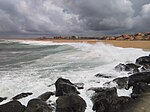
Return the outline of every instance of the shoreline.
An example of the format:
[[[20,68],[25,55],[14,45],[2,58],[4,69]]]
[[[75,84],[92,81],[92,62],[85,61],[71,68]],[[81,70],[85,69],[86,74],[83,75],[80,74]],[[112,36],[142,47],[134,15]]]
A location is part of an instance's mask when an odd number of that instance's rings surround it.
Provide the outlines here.
[[[109,44],[117,47],[130,48],[140,48],[146,51],[150,51],[150,41],[146,40],[132,40],[134,41],[126,40],[105,40],[89,39],[51,39],[53,38],[45,39],[29,38],[15,38],[11,39],[7,39],[10,40],[20,40],[31,41],[35,41],[48,42],[63,43],[87,43],[91,44],[102,43]]]
[[[122,40],[124,41],[114,40],[104,40],[90,39],[73,39],[75,40],[71,39],[53,39],[43,40],[31,39],[37,41],[42,41],[42,42],[46,41],[47,42],[49,41],[59,43],[88,43],[93,44],[101,42],[106,44],[110,44],[117,47],[130,48],[141,48],[146,50],[150,50],[150,41],[128,41]]]

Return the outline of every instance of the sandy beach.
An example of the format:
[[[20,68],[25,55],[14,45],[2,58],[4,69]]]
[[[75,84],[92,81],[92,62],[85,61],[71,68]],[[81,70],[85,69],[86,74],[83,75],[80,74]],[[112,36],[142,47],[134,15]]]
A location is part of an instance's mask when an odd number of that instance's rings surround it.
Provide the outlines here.
[[[150,41],[124,41],[110,40],[103,40],[89,39],[81,39],[83,40],[79,39],[74,40],[68,39],[51,39],[47,40],[38,40],[41,41],[49,41],[61,43],[62,42],[68,42],[66,43],[75,42],[82,42],[94,44],[94,43],[103,42],[104,43],[113,45],[118,47],[129,48],[140,48],[148,50],[150,49]]]

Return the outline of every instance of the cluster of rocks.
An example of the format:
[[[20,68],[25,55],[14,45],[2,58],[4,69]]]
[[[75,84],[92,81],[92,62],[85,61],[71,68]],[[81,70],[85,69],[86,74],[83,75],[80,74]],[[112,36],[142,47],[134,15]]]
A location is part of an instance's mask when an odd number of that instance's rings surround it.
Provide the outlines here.
[[[1,105],[0,106],[0,112],[54,112],[52,111],[61,112],[85,112],[86,107],[86,103],[83,98],[82,98],[77,94],[80,94],[77,88],[79,89],[83,89],[83,88],[80,83],[74,84],[67,79],[60,78],[55,82],[56,92],[48,92],[44,93],[36,98],[32,99],[28,102],[27,106],[22,105],[18,100],[22,98],[26,97],[30,95],[32,95],[32,93],[28,92],[27,93],[23,93],[19,94],[12,98],[12,101],[9,102],[5,104]],[[53,105],[49,104],[46,101],[53,95],[54,95],[59,98],[56,100],[56,104],[54,108]],[[0,102],[7,99],[6,97],[4,98],[0,97]]]
[[[115,67],[115,70],[119,72],[122,71],[129,71],[131,73],[135,73],[147,71],[148,73],[150,70],[150,55],[148,56],[138,57],[140,58],[136,59],[135,63],[129,63],[125,64],[121,63]]]
[[[103,37],[103,40],[132,40],[130,41],[135,40],[150,40],[150,32],[146,32],[148,33],[139,33],[132,35],[128,34],[124,34],[120,36],[109,36]]]
[[[133,63],[124,64],[120,64],[115,67],[115,70],[119,72],[124,71],[128,71],[131,75],[128,77],[122,77],[114,79],[112,81],[105,83],[107,84],[111,84],[109,83],[114,82],[118,85],[116,87],[108,88],[103,87],[95,88],[89,88],[87,91],[91,90],[95,92],[94,93],[91,98],[91,100],[93,104],[92,110],[96,112],[149,112],[150,108],[149,106],[150,96],[150,56],[144,56],[137,59],[136,60],[135,64]],[[80,91],[79,93],[78,89],[84,89],[83,85],[85,84],[81,83],[72,83],[69,79],[59,78],[55,83],[56,92],[48,92],[44,93],[36,98],[32,99],[28,102],[27,106],[22,105],[18,100],[22,98],[26,97],[33,94],[31,92],[19,94],[12,98],[12,101],[9,102],[2,105],[0,105],[0,112],[54,112],[52,111],[59,112],[85,112],[85,110],[87,106],[86,102],[80,95],[79,97]],[[132,90],[131,97],[123,96],[118,96],[117,91],[117,89],[127,89],[127,90],[132,88]],[[53,94],[57,97],[56,104],[51,104],[46,102]],[[94,76],[98,77],[107,78],[113,78],[110,76],[106,76],[103,74],[97,74]],[[5,98],[0,97],[0,102],[7,99],[7,97],[3,97]]]
[[[128,74],[132,74],[128,77],[123,77],[114,79],[113,81],[117,83],[118,84],[118,88],[123,88],[128,89],[132,86],[133,87],[131,97],[134,98],[135,98],[143,94],[144,93],[150,92],[150,85],[149,87],[150,79],[150,54],[149,56],[145,56],[137,58],[135,63],[124,64],[120,64],[115,67],[115,70],[120,72],[122,71],[126,71],[130,73]]]
[[[86,107],[86,103],[83,98],[82,98],[77,94],[80,94],[79,91],[78,92],[74,84],[67,79],[59,78],[56,82],[55,84],[56,88],[56,96],[58,96],[58,98],[56,102],[56,112],[85,112]]]
[[[115,82],[117,85],[117,87],[109,88],[90,88],[95,91],[95,93],[92,98],[93,104],[93,110],[95,110],[97,112],[149,112],[150,108],[148,105],[150,104],[150,62],[150,56],[144,56],[137,59],[136,60],[135,64],[133,63],[125,64],[121,64],[117,65],[114,69],[119,72],[124,71],[131,73],[132,74],[128,77],[122,77],[114,79],[111,81],[104,84],[108,84],[107,85],[111,83],[111,82]],[[132,90],[131,97],[127,97],[123,96],[119,97],[117,94],[117,89],[127,89],[127,90],[132,88]],[[103,77],[103,75],[102,74],[98,74],[94,76],[99,77],[108,78],[110,77]]]
[[[59,36],[51,37],[45,36],[37,38],[36,40],[44,40],[59,39],[68,39],[72,40],[81,39],[90,39],[105,40],[132,40],[130,41],[135,40],[150,40],[150,32],[145,32],[147,33],[137,33],[133,35],[129,34],[125,34],[118,36],[106,36],[92,37],[86,37],[72,36]]]

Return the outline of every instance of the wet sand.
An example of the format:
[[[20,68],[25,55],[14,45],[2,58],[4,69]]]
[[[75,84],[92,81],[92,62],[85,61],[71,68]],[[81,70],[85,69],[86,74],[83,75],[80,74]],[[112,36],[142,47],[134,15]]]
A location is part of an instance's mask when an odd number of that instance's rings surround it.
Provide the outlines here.
[[[150,50],[150,41],[124,41],[110,40],[103,40],[89,39],[81,39],[83,40],[79,39],[74,40],[68,39],[51,39],[47,40],[38,40],[41,41],[49,41],[61,43],[61,42],[65,42],[69,43],[74,42],[82,42],[94,44],[94,43],[103,42],[104,43],[113,45],[118,47],[129,48],[139,48],[146,49]]]

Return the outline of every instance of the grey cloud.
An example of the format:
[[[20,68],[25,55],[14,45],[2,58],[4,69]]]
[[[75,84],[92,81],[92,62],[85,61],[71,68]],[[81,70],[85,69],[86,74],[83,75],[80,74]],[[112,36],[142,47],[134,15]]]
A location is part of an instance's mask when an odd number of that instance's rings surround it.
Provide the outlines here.
[[[0,0],[0,31],[1,33],[6,32],[14,32],[19,33],[17,32],[24,33],[44,33],[63,34],[61,33],[65,32],[69,33],[71,31],[76,31],[80,29],[78,25],[77,27],[77,21],[75,16],[72,17],[72,16],[73,15],[64,13],[62,8],[58,7],[53,4],[48,0],[21,0],[23,1],[17,0],[12,0],[11,2],[7,0],[6,1]],[[70,26],[71,28],[68,27]]]
[[[90,34],[88,35],[108,34],[123,33],[130,32],[143,31],[148,31],[150,28],[150,0],[0,0],[0,35],[4,33],[14,33],[19,34],[17,33],[28,34],[54,34],[58,35],[69,34],[76,34],[83,35]]]
[[[144,6],[143,4],[141,11],[140,10],[139,15],[134,18],[133,17],[134,23],[134,27],[133,28],[137,31],[144,31],[142,32],[147,31],[149,31],[150,27],[150,4],[145,4]]]

